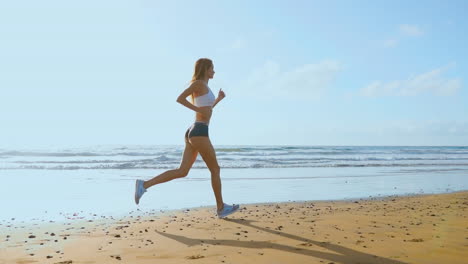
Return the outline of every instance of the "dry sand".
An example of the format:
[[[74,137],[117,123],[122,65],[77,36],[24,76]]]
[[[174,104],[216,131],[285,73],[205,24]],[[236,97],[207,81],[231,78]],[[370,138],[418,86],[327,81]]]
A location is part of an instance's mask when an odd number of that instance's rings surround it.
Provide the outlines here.
[[[122,220],[97,215],[93,220],[85,219],[64,223],[44,223],[25,226],[15,221],[0,223],[0,263],[179,263],[364,263],[384,263],[389,264],[412,263],[468,263],[468,191],[449,194],[389,197],[381,199],[242,205],[240,211],[225,220],[216,219],[213,208],[199,208],[174,212],[144,214],[137,217],[132,214]]]

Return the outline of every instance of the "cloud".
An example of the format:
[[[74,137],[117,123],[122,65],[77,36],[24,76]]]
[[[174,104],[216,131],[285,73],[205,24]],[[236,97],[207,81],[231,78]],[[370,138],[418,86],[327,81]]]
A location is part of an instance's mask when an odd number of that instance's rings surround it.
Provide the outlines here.
[[[421,36],[425,33],[418,27],[420,26],[415,25],[403,24],[399,26],[400,33],[407,36],[416,37]]]
[[[227,42],[218,48],[218,52],[225,53],[234,53],[244,49],[248,47],[248,41],[243,37],[237,37],[237,38],[229,40],[229,42]]]
[[[424,35],[424,33],[422,29],[417,25],[401,24],[398,28],[398,33],[396,37],[395,36],[387,39],[388,40],[383,41],[383,46],[387,48],[393,48],[397,46],[401,41],[403,39],[406,37],[419,37],[423,35]]]
[[[305,64],[286,71],[282,70],[279,63],[272,61],[268,61],[261,66],[253,70],[251,75],[247,80],[246,86],[249,91],[255,94],[263,94],[267,93],[271,96],[283,96],[300,98],[307,97],[319,97],[329,86],[335,79],[338,73],[342,68],[339,62],[331,60],[326,60],[313,64]]]
[[[397,46],[399,42],[399,40],[394,38],[390,39],[388,39],[384,41],[384,46],[387,47],[392,48]]]
[[[382,125],[382,129],[388,131],[392,133],[401,134],[411,135],[428,136],[466,136],[468,133],[468,122],[466,121],[433,120],[419,121],[405,121],[401,120],[399,121],[389,121],[386,125]]]
[[[397,80],[388,82],[374,81],[359,91],[360,95],[369,97],[386,96],[414,96],[426,93],[431,93],[440,96],[450,96],[455,95],[462,85],[462,82],[460,78],[454,78],[450,79],[443,76],[443,73],[449,69],[451,65],[439,68],[414,76],[412,76],[405,80]]]
[[[233,50],[238,50],[246,47],[247,43],[245,39],[241,38],[238,38],[236,39],[231,43],[230,48]]]
[[[421,120],[396,119],[392,120],[385,120],[368,123],[362,123],[358,126],[343,124],[332,131],[330,131],[330,135],[333,135],[334,131],[342,131],[343,135],[351,132],[360,136],[355,139],[361,142],[356,144],[371,145],[409,145],[429,146],[442,145],[467,145],[468,141],[468,120]]]

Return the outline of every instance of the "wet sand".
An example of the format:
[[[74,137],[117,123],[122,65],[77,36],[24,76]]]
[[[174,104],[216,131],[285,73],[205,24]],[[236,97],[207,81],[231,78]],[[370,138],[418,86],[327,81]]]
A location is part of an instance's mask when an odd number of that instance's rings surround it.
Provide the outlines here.
[[[101,215],[85,218],[73,219],[67,222],[45,222],[26,224],[13,220],[0,222],[0,263],[150,263],[337,263],[379,263],[392,264],[415,263],[465,263],[468,258],[468,191],[445,194],[413,196],[393,196],[380,199],[259,204],[241,205],[241,210],[227,219],[215,218],[213,207],[197,208],[181,211],[141,213],[137,211],[119,219]]]

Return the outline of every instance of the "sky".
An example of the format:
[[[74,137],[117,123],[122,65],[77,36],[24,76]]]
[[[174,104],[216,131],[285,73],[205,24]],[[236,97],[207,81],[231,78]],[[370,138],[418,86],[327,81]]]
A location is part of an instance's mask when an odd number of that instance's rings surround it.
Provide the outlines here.
[[[196,59],[205,57],[213,60],[216,74],[208,84],[216,95],[221,87],[227,97],[215,107],[210,126],[210,137],[214,145],[400,145],[411,146],[468,145],[468,94],[467,90],[468,62],[468,1],[456,1],[289,1],[141,1],[137,0],[69,1],[0,1],[0,148],[18,148],[122,144],[135,145],[183,145],[185,132],[194,120],[194,112],[175,102],[176,98],[188,86]]]

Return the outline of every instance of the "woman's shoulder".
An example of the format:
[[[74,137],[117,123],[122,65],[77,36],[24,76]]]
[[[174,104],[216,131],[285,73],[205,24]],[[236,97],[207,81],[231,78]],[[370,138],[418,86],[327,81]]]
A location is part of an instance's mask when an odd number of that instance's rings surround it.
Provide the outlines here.
[[[207,89],[208,89],[208,87],[206,83],[204,81],[200,80],[196,80],[190,83],[190,87],[194,88],[193,89],[201,92]]]
[[[195,80],[191,82],[191,84],[196,85],[200,85],[204,87],[207,87],[207,85],[205,81],[201,80]]]

